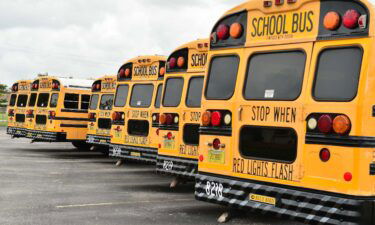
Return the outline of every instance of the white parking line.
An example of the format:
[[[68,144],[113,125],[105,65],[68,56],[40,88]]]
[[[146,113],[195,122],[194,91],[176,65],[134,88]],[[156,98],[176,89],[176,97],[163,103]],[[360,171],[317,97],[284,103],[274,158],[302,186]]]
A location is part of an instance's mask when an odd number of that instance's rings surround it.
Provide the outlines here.
[[[104,206],[124,205],[131,204],[140,204],[159,203],[172,202],[191,201],[195,201],[195,199],[194,198],[191,198],[187,199],[181,199],[167,200],[149,201],[143,201],[125,202],[118,202],[100,203],[83,204],[69,205],[63,205],[57,206],[55,207],[59,209],[70,208],[89,207]]]

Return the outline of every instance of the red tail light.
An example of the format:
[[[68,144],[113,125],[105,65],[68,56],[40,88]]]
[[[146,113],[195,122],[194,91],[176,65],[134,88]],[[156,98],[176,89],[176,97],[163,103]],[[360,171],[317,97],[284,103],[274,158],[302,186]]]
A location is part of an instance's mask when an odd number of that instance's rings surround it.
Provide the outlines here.
[[[178,58],[177,65],[180,69],[181,68],[185,65],[185,58],[181,56],[181,57]]]
[[[96,88],[95,86],[96,90],[100,90],[101,86],[100,84],[96,84]]]
[[[319,118],[318,123],[318,128],[320,132],[324,133],[328,133],[332,131],[333,122],[331,116],[327,115],[323,115]]]
[[[357,28],[359,19],[361,15],[356,11],[356,10],[352,9],[347,11],[346,12],[343,17],[343,24],[346,28],[350,29],[354,29]]]
[[[113,112],[112,116],[112,120],[117,121],[121,119],[121,114],[118,112]]]
[[[284,4],[284,0],[275,0],[275,5],[280,5]]]
[[[157,129],[156,132],[156,133],[159,137],[160,131],[160,129]]]
[[[325,162],[329,161],[329,160],[331,156],[330,151],[327,149],[322,149],[320,152],[319,156],[320,156],[321,161]]]
[[[219,40],[225,40],[229,38],[229,27],[227,25],[221,24],[223,25],[219,25],[219,27],[217,29],[217,36]]]
[[[263,5],[265,6],[263,7],[271,7],[272,5],[272,1],[270,0],[265,0]]]
[[[173,136],[171,132],[170,131],[167,135],[168,140],[171,140]]]
[[[121,69],[118,73],[118,77],[123,78],[125,76],[125,72],[124,69]]]
[[[204,160],[204,156],[202,155],[199,156],[199,161],[203,162]]]
[[[218,111],[216,111],[212,113],[211,118],[211,124],[214,126],[220,126],[221,124],[222,118],[222,114]]]
[[[56,112],[52,111],[50,111],[50,118],[53,119],[55,118],[56,114]]]
[[[59,84],[57,83],[53,83],[52,88],[54,89],[58,89],[59,88]]]
[[[176,67],[177,63],[177,62],[176,58],[172,57],[169,61],[169,68],[172,69]]]
[[[95,113],[90,113],[89,115],[89,119],[95,119],[95,115],[96,117]]]
[[[9,109],[8,112],[9,115],[13,115],[14,114],[14,110],[13,109]]]
[[[170,114],[166,114],[166,123],[167,125],[171,125],[173,122],[173,116]]]
[[[220,149],[221,145],[221,141],[219,139],[215,139],[213,142],[213,148],[217,150]]]
[[[352,173],[348,172],[347,171],[344,175],[344,180],[348,182],[350,182],[352,179],[353,178]]]

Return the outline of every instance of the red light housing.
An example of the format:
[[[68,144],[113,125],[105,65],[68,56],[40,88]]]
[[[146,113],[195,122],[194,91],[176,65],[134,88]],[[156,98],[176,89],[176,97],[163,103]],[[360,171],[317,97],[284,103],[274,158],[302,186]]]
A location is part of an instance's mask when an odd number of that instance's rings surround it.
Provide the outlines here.
[[[350,182],[352,179],[353,178],[352,173],[348,172],[347,171],[344,175],[344,180],[348,182]]]
[[[233,39],[237,39],[241,37],[243,33],[243,28],[242,24],[238,23],[233,23],[230,28],[230,35]]]
[[[57,83],[53,83],[52,88],[55,89],[59,89],[59,84]]]
[[[116,121],[120,120],[121,116],[122,115],[118,112],[113,112],[112,116],[112,120]]]
[[[169,61],[169,68],[172,69],[176,67],[177,63],[177,62],[176,58],[172,57]]]
[[[218,139],[214,139],[213,144],[213,148],[217,150],[220,149],[221,145],[221,141]]]
[[[328,133],[332,131],[333,123],[331,116],[327,115],[323,115],[319,118],[318,123],[318,130],[323,133]]]
[[[331,155],[329,150],[325,148],[326,149],[323,149],[321,150],[319,155],[322,162],[328,162],[330,159]]]
[[[97,89],[95,90],[100,90],[101,86],[100,84],[96,84],[95,88]]]
[[[218,111],[216,111],[212,113],[211,118],[211,124],[214,126],[220,126],[221,124],[222,118],[222,114]]]
[[[357,28],[359,19],[361,15],[356,10],[352,9],[347,11],[346,12],[343,17],[343,24],[346,28],[350,29],[354,29]]]
[[[168,125],[171,125],[173,122],[173,116],[170,114],[166,114],[166,122],[164,122]]]
[[[263,5],[265,6],[263,7],[271,7],[272,5],[272,1],[270,0],[265,0]]]
[[[275,5],[283,5],[284,4],[284,0],[275,0]]]
[[[56,114],[56,112],[52,111],[50,111],[50,118],[53,119],[55,118]]]
[[[121,78],[125,76],[125,72],[124,69],[121,69],[118,74],[118,77],[122,77]]]
[[[170,131],[167,135],[167,139],[170,140],[174,137],[173,136],[171,132]]]
[[[199,161],[203,162],[204,160],[204,156],[202,155],[199,156]]]
[[[230,32],[228,31],[230,31],[228,26],[224,24],[220,25],[219,26],[217,29],[217,36],[219,40],[225,40],[229,38]]]
[[[159,137],[160,131],[160,129],[157,129],[156,132],[156,133]]]
[[[180,56],[177,61],[177,64],[179,68],[182,68],[185,64],[185,58],[181,56]]]

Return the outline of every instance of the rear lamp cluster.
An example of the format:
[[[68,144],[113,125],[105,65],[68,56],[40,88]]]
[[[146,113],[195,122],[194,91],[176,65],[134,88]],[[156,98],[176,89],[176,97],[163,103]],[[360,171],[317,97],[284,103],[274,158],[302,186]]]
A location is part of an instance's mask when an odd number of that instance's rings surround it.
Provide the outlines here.
[[[266,0],[263,2],[263,6],[266,7],[271,7],[273,3],[274,2],[270,0]],[[284,0],[275,0],[275,5],[279,6],[284,4]],[[287,0],[287,1],[288,4],[292,4],[297,2],[297,0]]]
[[[184,57],[182,56],[177,57],[179,58],[174,57],[170,58],[169,62],[168,62],[170,70],[171,69],[176,69],[176,68],[180,69],[184,67],[186,63],[186,61]]]
[[[16,85],[15,84],[12,88],[13,93],[14,92],[17,92],[18,90],[18,86]]]
[[[55,82],[52,84],[52,89],[59,89],[60,87],[59,83]]]
[[[36,83],[35,82],[32,86],[32,89],[38,89],[39,85]]]
[[[366,29],[367,17],[366,15],[361,15],[357,10],[353,9],[349,9],[343,14],[345,15],[340,15],[338,12],[332,11],[329,12],[325,15],[323,23],[324,26],[326,30],[334,31],[338,29],[342,26],[343,26],[348,29],[355,29],[357,28]]]
[[[159,123],[162,125],[167,125],[165,126],[173,125],[177,125],[179,122],[179,116],[176,114],[164,113],[166,114],[161,114],[159,118]]]
[[[14,116],[15,112],[15,110],[13,109],[9,109],[8,112],[9,117],[10,116]]]
[[[115,121],[120,121],[125,119],[125,114],[121,112],[113,112],[112,115],[112,120]]]
[[[317,131],[324,134],[328,134],[333,133],[341,135],[348,135],[351,129],[351,122],[349,118],[347,116],[343,115],[338,115],[324,114],[319,116],[319,118],[316,116],[312,116],[308,119],[307,124],[308,129],[311,131]]]
[[[221,126],[230,126],[232,122],[232,116],[230,112],[224,111],[207,111],[203,113],[202,118],[202,125],[207,127],[208,126],[220,127]]]
[[[93,91],[100,91],[101,89],[101,84],[99,83],[95,83],[94,85],[93,83],[92,90]]]
[[[130,76],[131,74],[131,69],[129,68],[125,68],[127,69],[120,69],[120,71],[118,73],[118,77],[122,78],[126,78]]]
[[[153,124],[159,123],[160,115],[161,114],[157,113],[152,115],[152,120]]]
[[[55,119],[56,115],[56,112],[54,111],[50,111],[49,114],[49,118],[51,119]]]
[[[26,115],[33,115],[34,111],[32,110],[27,110],[26,113]]]
[[[96,118],[96,114],[94,113],[89,113],[88,118],[91,120],[95,120]]]
[[[239,39],[243,36],[244,30],[244,28],[242,24],[237,22],[235,22],[230,25],[225,24],[221,24],[217,27],[216,32],[214,32],[211,36],[211,40],[214,44],[215,43],[218,41],[224,41],[228,39],[230,37],[233,39]]]

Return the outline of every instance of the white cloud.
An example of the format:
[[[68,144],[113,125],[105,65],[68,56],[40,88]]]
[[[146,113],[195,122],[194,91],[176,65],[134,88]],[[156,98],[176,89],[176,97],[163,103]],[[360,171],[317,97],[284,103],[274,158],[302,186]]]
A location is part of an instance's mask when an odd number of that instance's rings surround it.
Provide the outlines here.
[[[208,37],[212,27],[219,17],[231,8],[243,2],[243,0],[174,0],[170,1],[162,0],[109,0],[105,1],[97,0],[1,0],[0,5],[0,70],[1,82],[9,85],[18,79],[33,78],[39,73],[46,72],[57,75],[83,77],[96,77],[106,74],[114,74],[124,61],[135,56],[147,54],[160,54],[167,55],[175,48],[194,39]]]

